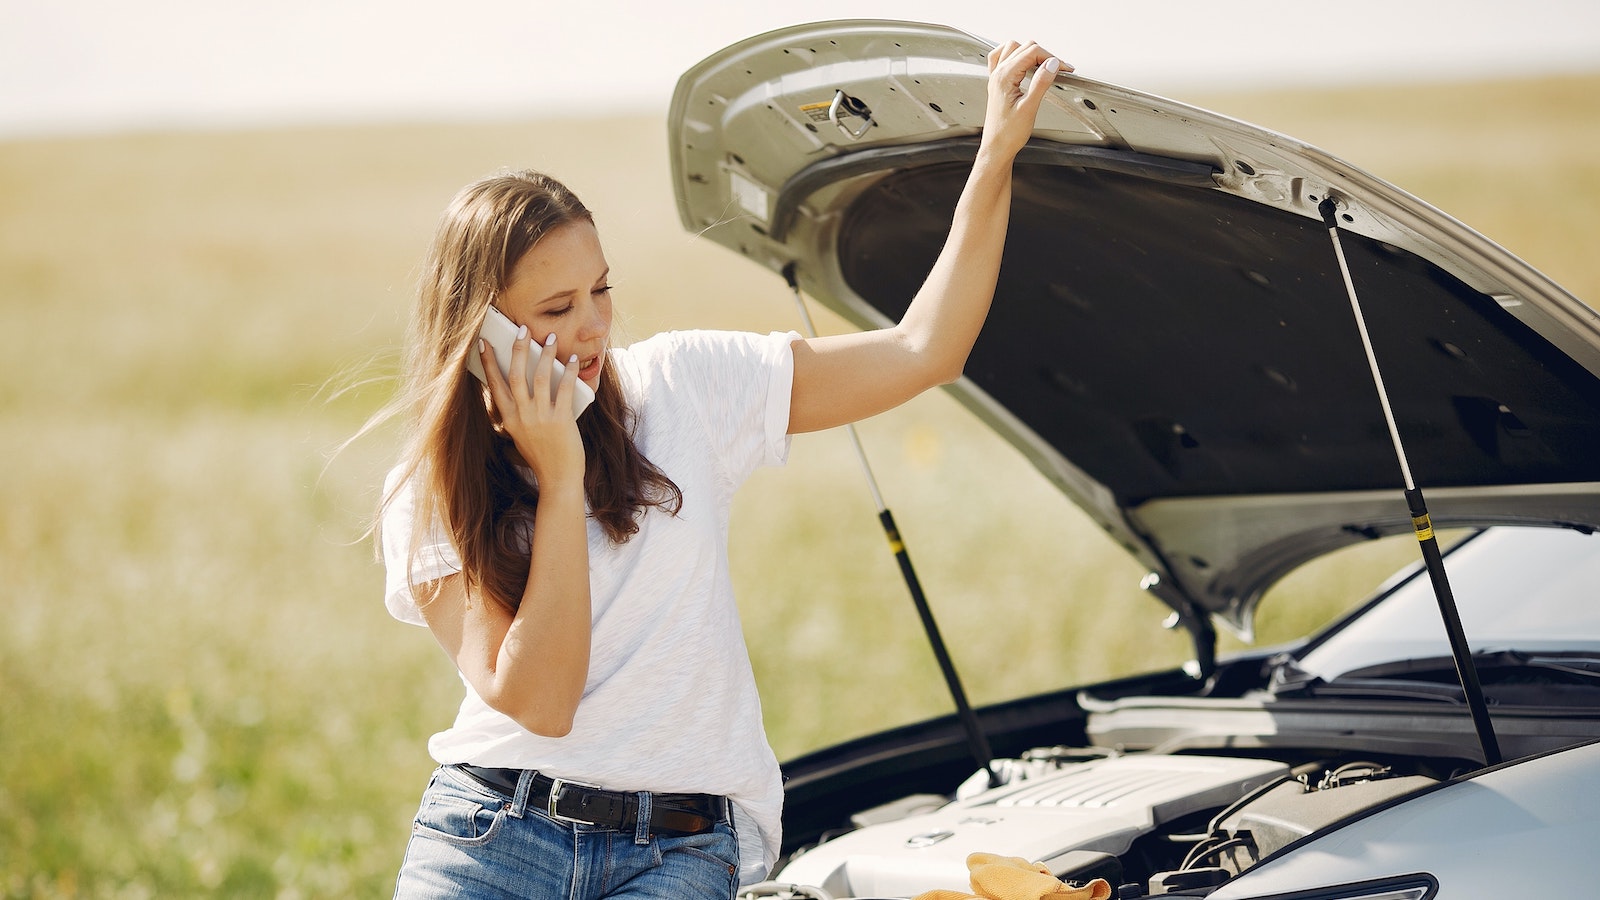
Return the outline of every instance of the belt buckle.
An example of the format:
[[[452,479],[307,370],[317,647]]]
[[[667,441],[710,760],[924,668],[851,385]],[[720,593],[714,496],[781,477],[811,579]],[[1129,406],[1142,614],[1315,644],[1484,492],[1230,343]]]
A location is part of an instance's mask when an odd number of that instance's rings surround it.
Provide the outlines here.
[[[599,786],[553,777],[549,794],[546,805],[546,812],[553,819],[567,823],[593,825],[598,823],[590,820],[571,817],[559,813],[558,808],[559,799],[568,787],[574,787],[595,790],[600,790]]]

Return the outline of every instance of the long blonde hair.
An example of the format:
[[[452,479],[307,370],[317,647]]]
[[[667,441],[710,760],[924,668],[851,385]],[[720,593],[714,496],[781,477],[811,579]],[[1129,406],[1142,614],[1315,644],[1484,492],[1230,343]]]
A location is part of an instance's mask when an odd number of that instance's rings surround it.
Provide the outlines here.
[[[513,462],[512,443],[491,418],[486,388],[465,368],[490,303],[505,286],[515,265],[544,235],[565,224],[593,220],[591,212],[559,181],[537,172],[523,171],[489,177],[461,190],[446,209],[426,260],[409,332],[404,381],[396,409],[410,428],[403,455],[406,467],[397,485],[416,478],[412,554],[434,520],[440,521],[461,557],[469,597],[481,594],[513,611],[520,605],[530,559],[528,540],[533,526],[538,493]],[[638,531],[638,516],[648,507],[660,507],[676,515],[683,499],[677,486],[639,451],[632,438],[632,417],[610,365],[603,367],[596,400],[578,421],[586,453],[585,492],[591,514],[613,542],[622,543]]]

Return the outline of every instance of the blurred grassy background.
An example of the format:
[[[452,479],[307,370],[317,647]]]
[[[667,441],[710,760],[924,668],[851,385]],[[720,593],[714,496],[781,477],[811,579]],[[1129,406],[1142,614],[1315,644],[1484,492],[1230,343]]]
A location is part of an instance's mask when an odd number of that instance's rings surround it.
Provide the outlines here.
[[[653,118],[0,141],[0,568],[0,895],[8,897],[387,897],[427,771],[426,736],[449,723],[461,688],[428,633],[388,620],[380,600],[381,572],[361,535],[394,446],[381,432],[328,462],[328,455],[387,395],[416,266],[440,208],[459,185],[501,167],[538,166],[568,181],[596,211],[614,270],[622,328],[634,338],[674,327],[795,328],[793,304],[781,281],[681,232],[670,195],[663,123]],[[1187,640],[1157,628],[1165,609],[1138,592],[1140,572],[1009,449],[985,434],[950,399],[936,393],[862,425],[861,433],[973,698],[979,703],[1182,661]],[[799,438],[787,470],[759,473],[740,498],[733,541],[735,574],[773,742],[781,758],[865,731],[947,712],[949,705],[842,432]],[[1517,82],[1183,98],[1316,144],[1420,195],[1497,240],[1591,302],[1600,292],[1592,219],[1600,200],[1600,76]],[[1287,584],[1265,603],[1260,634],[1267,643],[1302,634],[1415,551],[1373,550]],[[326,386],[368,380],[338,395]]]

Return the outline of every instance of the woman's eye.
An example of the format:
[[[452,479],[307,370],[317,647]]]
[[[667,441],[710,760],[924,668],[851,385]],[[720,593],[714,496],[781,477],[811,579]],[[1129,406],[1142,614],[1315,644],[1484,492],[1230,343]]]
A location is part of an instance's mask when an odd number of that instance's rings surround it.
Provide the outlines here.
[[[609,284],[606,284],[594,289],[593,294],[598,295],[606,294],[612,292],[613,286]]]
[[[552,316],[562,316],[572,311],[574,307],[572,304],[559,309],[549,311],[545,314]]]

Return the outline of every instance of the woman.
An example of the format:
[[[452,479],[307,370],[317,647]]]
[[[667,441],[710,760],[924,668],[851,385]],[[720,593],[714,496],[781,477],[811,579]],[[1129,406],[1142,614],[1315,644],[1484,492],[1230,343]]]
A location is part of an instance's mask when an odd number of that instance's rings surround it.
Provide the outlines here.
[[[778,854],[782,794],[777,765],[762,731],[759,703],[730,588],[725,549],[731,493],[757,465],[783,462],[790,434],[833,427],[881,412],[960,374],[994,294],[1010,203],[1012,160],[1030,135],[1043,94],[1062,64],[1037,46],[1010,43],[991,51],[986,128],[946,246],[899,325],[878,331],[805,340],[794,334],[671,333],[618,349],[610,347],[609,271],[589,211],[559,183],[531,172],[492,178],[468,187],[453,201],[435,238],[413,325],[404,407],[414,426],[408,448],[387,482],[381,521],[389,608],[400,619],[427,626],[459,669],[468,690],[454,726],[429,741],[439,766],[426,790],[398,881],[396,896],[726,898],[767,872]],[[478,333],[491,304],[520,326],[507,377]],[[575,418],[572,401],[578,379],[596,392],[594,406]],[[477,353],[487,385],[466,374],[470,353]],[[544,348],[530,379],[524,375],[533,340]]]

